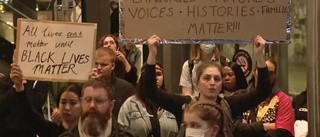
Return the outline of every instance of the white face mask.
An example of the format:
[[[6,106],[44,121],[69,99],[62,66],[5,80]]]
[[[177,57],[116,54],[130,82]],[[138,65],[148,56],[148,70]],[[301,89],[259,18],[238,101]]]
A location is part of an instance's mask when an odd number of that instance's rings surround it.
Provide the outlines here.
[[[205,51],[203,52],[210,54],[208,53],[212,53],[216,46],[214,45],[216,44],[200,44],[200,47],[202,51]]]
[[[204,137],[206,132],[210,129],[204,129],[206,130],[202,129],[188,128],[186,128],[185,135],[185,137]]]

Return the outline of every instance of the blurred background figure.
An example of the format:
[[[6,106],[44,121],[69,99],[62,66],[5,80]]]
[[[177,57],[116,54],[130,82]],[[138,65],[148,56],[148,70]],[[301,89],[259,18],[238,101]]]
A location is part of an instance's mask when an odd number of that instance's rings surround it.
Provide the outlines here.
[[[81,23],[82,21],[82,11],[81,7],[82,9],[81,1],[82,0],[80,0],[78,4],[75,8],[75,12],[72,12],[70,16],[70,21],[73,22],[77,22]]]
[[[295,137],[307,137],[308,135],[308,115],[307,98],[307,89],[293,99],[293,108],[294,106],[296,120],[294,124],[294,129]]]
[[[117,34],[115,35],[119,34],[119,3],[115,2],[116,1],[112,1],[110,2],[110,6],[111,12],[110,10],[111,16],[110,14],[111,28],[111,34]]]
[[[129,61],[136,67],[137,71],[137,76],[139,76],[141,71],[141,65],[142,67],[141,60],[141,51],[136,47],[137,46],[131,43],[127,43],[125,47],[126,57],[128,60]]]

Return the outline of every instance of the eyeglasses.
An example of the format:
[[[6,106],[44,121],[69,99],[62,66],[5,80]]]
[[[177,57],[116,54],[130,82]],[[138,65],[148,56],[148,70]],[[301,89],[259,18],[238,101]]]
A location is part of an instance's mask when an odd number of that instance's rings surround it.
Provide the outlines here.
[[[100,97],[94,98],[96,97],[86,97],[82,98],[82,99],[85,104],[90,104],[92,101],[93,99],[97,105],[100,105],[107,101],[108,101],[108,99]]]

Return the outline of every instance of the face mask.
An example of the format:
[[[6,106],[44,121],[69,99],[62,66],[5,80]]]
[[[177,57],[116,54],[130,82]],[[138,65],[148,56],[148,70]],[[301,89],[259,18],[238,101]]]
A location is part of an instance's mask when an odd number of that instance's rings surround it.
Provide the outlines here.
[[[210,129],[204,129],[206,130],[202,129],[188,128],[186,128],[185,137],[204,137],[206,132]]]
[[[200,46],[201,50],[205,52],[206,53],[212,53],[212,52],[215,48],[216,47],[215,44],[200,44]]]

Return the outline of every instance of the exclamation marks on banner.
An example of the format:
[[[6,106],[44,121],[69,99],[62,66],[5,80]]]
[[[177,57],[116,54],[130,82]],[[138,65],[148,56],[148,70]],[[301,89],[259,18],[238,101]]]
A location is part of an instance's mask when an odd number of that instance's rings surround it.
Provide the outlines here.
[[[239,32],[240,28],[240,22],[229,22],[225,23],[227,24],[227,32]]]

